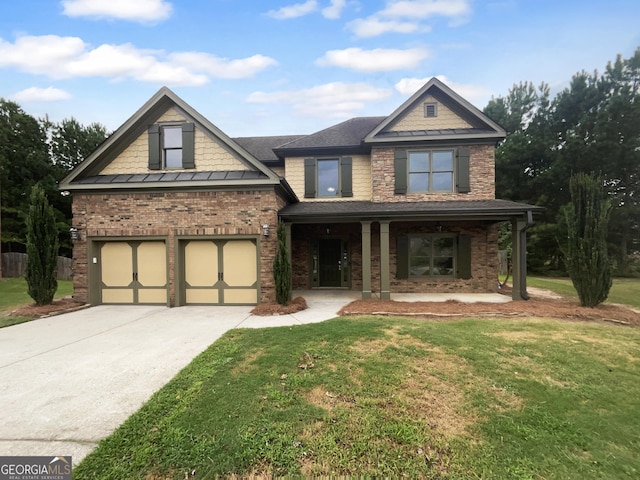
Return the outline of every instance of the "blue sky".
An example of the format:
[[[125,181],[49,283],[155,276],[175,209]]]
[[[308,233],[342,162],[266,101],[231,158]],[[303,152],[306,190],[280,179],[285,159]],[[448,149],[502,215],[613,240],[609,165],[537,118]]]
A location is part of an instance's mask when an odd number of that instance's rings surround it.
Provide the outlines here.
[[[165,84],[230,136],[272,135],[310,133],[355,116],[388,115],[432,76],[437,76],[481,109],[492,96],[505,95],[513,84],[521,81],[548,82],[555,93],[568,85],[572,76],[580,70],[602,70],[618,53],[628,58],[640,44],[640,1],[634,0],[282,0],[26,0],[2,2],[0,9],[0,97],[17,101],[28,114],[57,121],[73,116],[82,123],[101,122],[113,131]]]

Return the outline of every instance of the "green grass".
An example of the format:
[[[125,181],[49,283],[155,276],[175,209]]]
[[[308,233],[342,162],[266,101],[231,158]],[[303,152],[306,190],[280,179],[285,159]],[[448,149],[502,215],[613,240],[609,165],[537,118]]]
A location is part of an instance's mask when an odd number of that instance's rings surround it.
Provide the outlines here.
[[[640,308],[640,279],[634,278],[614,278],[612,287],[608,296],[607,303],[614,303],[623,304],[634,307]],[[569,278],[551,277],[527,277],[527,284],[529,286],[547,289],[569,298],[578,299],[578,295]],[[503,276],[500,280],[504,280]]]
[[[10,317],[8,313],[20,306],[33,303],[27,292],[27,284],[24,278],[0,278],[0,328],[32,320],[32,317]],[[73,286],[71,281],[60,280],[58,283],[58,289],[54,298],[59,298],[73,294]]]
[[[640,477],[640,406],[637,395],[637,380],[640,374],[640,330],[615,326],[550,320],[464,320],[448,322],[371,318],[339,319],[318,324],[257,330],[232,330],[199,356],[73,470],[75,479],[183,478],[195,470],[195,478],[267,476],[347,476],[449,479],[619,479]]]

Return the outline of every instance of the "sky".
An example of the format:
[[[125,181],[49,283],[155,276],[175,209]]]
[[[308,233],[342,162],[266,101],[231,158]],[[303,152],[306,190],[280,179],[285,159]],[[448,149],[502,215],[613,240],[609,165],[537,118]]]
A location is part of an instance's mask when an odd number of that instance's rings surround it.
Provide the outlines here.
[[[73,117],[85,125],[98,121],[112,131],[120,126],[163,86],[167,86],[231,137],[312,133],[352,117],[389,115],[434,75],[481,110],[492,97],[505,96],[513,85],[525,81],[549,83],[553,94],[567,87],[574,73],[601,71],[619,54],[628,59],[640,45],[640,0],[168,0],[4,0],[0,6],[0,97],[17,102],[27,114],[57,122]]]

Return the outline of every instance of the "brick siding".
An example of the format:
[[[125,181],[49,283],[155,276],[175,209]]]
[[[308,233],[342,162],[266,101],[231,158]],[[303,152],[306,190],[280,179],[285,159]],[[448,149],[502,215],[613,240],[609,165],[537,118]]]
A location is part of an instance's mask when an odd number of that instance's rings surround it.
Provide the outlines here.
[[[166,238],[169,260],[169,297],[171,306],[175,305],[176,293],[175,254],[177,236],[210,236],[255,235],[260,237],[258,242],[260,263],[261,301],[269,301],[276,298],[272,274],[272,265],[277,245],[276,232],[278,211],[286,202],[272,190],[253,190],[246,191],[134,193],[89,194],[76,193],[73,198],[73,225],[81,231],[82,240],[74,242],[74,269],[73,274],[74,298],[84,302],[88,301],[88,239],[96,238],[157,237]],[[262,235],[262,224],[270,224],[270,235],[266,237]]]

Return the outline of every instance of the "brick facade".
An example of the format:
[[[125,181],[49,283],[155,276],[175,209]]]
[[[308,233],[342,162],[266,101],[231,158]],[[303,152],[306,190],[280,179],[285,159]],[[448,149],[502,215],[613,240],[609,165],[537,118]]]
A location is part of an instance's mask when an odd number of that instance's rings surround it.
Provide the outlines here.
[[[429,201],[464,200],[478,200],[495,199],[495,158],[493,145],[469,145],[470,155],[470,183],[471,191],[467,193],[444,192],[430,193],[408,193],[403,195],[395,194],[394,190],[395,185],[394,147],[373,147],[371,154],[371,164],[373,188],[372,201],[377,202],[406,202]]]
[[[498,278],[498,224],[488,224],[481,222],[390,222],[390,287],[392,293],[414,293],[447,292],[480,293],[495,292]],[[472,275],[470,279],[442,278],[396,279],[397,253],[396,248],[398,236],[402,235],[443,233],[471,236]],[[347,239],[349,243],[351,290],[362,291],[362,255],[361,224],[292,225],[292,234],[294,241],[292,245],[293,288],[301,290],[310,289],[311,252],[317,240],[333,238]],[[380,230],[378,221],[371,224],[371,284],[373,293],[379,293],[381,280],[380,257]],[[328,227],[331,233],[325,232]]]
[[[183,236],[256,236],[258,240],[261,293],[260,301],[272,301],[275,297],[272,270],[272,263],[275,256],[277,241],[275,233],[277,225],[277,212],[287,203],[272,189],[270,190],[131,193],[88,194],[76,193],[73,199],[73,210],[74,226],[81,231],[82,240],[74,242],[74,299],[85,302],[89,301],[88,286],[88,244],[93,239],[139,237],[162,238],[166,239],[169,262],[169,304],[175,306],[176,288],[175,256],[177,244],[176,239]],[[262,235],[262,224],[269,224],[271,232],[268,238]]]

